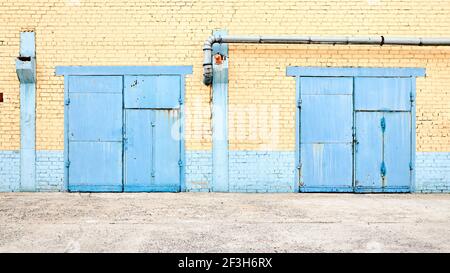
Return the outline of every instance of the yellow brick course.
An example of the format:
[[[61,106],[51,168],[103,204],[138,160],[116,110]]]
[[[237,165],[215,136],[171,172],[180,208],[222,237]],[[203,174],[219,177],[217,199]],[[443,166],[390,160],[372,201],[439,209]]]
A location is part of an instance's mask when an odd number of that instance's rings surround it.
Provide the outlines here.
[[[441,37],[450,37],[450,1],[386,0],[348,0],[336,1],[322,0],[306,1],[282,0],[278,1],[234,0],[220,2],[208,0],[185,1],[51,0],[5,0],[0,3],[0,92],[4,93],[5,102],[0,104],[0,150],[18,149],[20,144],[19,109],[19,85],[15,72],[14,59],[19,51],[19,32],[25,30],[34,30],[36,34],[37,66],[37,149],[63,149],[63,78],[54,76],[55,65],[193,65],[194,73],[186,79],[187,149],[207,149],[211,148],[210,109],[210,89],[202,85],[202,44],[214,28],[226,28],[230,34],[317,35],[375,35]],[[285,76],[286,66],[426,67],[428,76],[417,80],[417,150],[422,151],[450,151],[450,48],[425,47],[319,46],[230,45],[229,73],[230,149],[294,150],[295,128],[295,80]]]

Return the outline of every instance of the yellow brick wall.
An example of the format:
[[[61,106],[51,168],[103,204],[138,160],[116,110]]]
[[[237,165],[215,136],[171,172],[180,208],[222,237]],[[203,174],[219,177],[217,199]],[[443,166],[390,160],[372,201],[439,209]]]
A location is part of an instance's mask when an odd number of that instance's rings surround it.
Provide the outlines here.
[[[57,0],[3,0],[0,4],[0,92],[4,93],[5,102],[0,104],[0,150],[18,149],[20,141],[19,114],[19,86],[15,71],[14,59],[19,51],[19,31],[34,30],[36,34],[37,68],[37,149],[63,149],[63,78],[54,76],[54,67],[60,65],[193,65],[194,73],[186,81],[187,149],[209,149],[211,145],[210,116],[210,89],[202,85],[202,44],[214,28],[226,28],[230,34],[325,35],[376,35],[442,37],[450,37],[450,1],[384,0],[309,1],[287,0],[232,0],[220,2],[211,0],[179,1]],[[450,48],[422,47],[318,46],[230,45],[230,68],[229,80],[230,140],[231,149],[294,150],[295,126],[295,80],[284,75],[288,65],[309,66],[426,67],[428,76],[417,80],[417,150],[422,151],[450,151]]]

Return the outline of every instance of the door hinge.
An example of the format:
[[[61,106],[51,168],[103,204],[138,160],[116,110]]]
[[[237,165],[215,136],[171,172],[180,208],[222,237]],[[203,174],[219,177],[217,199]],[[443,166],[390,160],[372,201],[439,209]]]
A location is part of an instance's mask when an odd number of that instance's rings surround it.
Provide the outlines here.
[[[151,173],[151,177],[155,177],[155,171],[152,171]]]
[[[127,150],[128,146],[128,138],[125,136],[124,135],[123,141],[124,149]]]
[[[66,100],[64,101],[65,105],[69,105],[70,103],[70,98],[66,98],[68,99],[64,99]]]
[[[355,152],[358,152],[359,141],[355,138],[354,141],[354,146]]]
[[[386,127],[386,122],[385,117],[382,117],[381,120],[380,125],[383,133],[384,131],[385,133]]]
[[[300,98],[297,102],[297,107],[300,108],[301,108],[302,101]]]
[[[184,102],[183,98],[180,97],[179,100],[178,100],[180,105],[182,105]]]
[[[415,100],[414,95],[411,91],[410,93],[410,101],[412,104]]]
[[[297,165],[298,175],[298,181],[299,191],[300,189],[300,188],[304,186],[304,183],[302,181],[302,163],[300,163]]]
[[[412,161],[411,163],[410,161],[409,166],[410,171],[412,171],[414,169],[413,166]]]
[[[384,160],[381,164],[380,171],[382,177],[385,177],[386,175],[386,171],[387,173],[386,168],[386,166]]]
[[[183,166],[183,162],[184,161],[180,160],[179,159],[178,164],[181,168]]]
[[[156,123],[155,122],[151,122],[151,126],[154,127],[156,126]]]
[[[70,161],[69,160],[65,162],[65,167],[68,168],[69,168],[70,164]]]

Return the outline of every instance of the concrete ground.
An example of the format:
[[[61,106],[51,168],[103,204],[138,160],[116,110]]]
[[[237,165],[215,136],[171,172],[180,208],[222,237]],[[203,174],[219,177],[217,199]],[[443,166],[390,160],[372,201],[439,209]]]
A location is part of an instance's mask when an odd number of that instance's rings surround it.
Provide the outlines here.
[[[450,195],[366,195],[344,194],[226,194],[211,193],[92,194],[64,193],[0,193],[0,252],[293,252],[450,252]]]

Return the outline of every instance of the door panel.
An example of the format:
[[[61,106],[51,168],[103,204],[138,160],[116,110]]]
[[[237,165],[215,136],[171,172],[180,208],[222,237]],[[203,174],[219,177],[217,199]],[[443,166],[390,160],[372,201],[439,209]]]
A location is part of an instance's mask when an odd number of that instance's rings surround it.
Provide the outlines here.
[[[352,184],[352,147],[350,143],[345,144],[302,144],[301,149],[302,166],[301,171],[302,192],[313,191],[335,191],[348,192],[353,191]]]
[[[355,148],[355,183],[356,187],[378,188],[382,187],[382,183],[380,174],[380,170],[383,159],[383,139],[381,125],[381,120],[383,116],[383,113],[377,112],[357,112],[355,116],[356,132],[356,138],[357,140]]]
[[[69,76],[69,93],[112,93],[122,94],[122,76]]]
[[[180,102],[179,103],[180,93],[180,76],[125,76],[125,90],[124,92],[125,108],[141,108],[166,109],[179,108]]]
[[[122,94],[87,93],[70,93],[69,120],[69,141],[122,141]]]
[[[331,143],[335,142],[342,143],[352,143],[352,117],[353,113],[352,108],[352,95],[302,95],[301,122],[301,143]]]
[[[404,113],[386,113],[385,116],[386,121],[385,138],[385,154],[384,158],[386,165],[386,187],[398,189],[398,190],[405,189],[409,189],[411,178],[411,171],[410,167],[411,159],[411,115],[408,111]]]
[[[165,187],[173,188],[179,190],[180,184],[180,167],[179,163],[180,157],[179,118],[179,110],[174,109],[172,110],[159,110],[155,111],[155,139],[154,143],[155,181],[155,186],[164,188]]]
[[[72,191],[122,191],[122,142],[69,142],[69,148],[70,152],[69,189]]]
[[[179,128],[178,117],[179,119],[179,110],[131,110],[126,110],[126,128],[125,163],[125,191],[180,191],[180,168],[179,163],[181,151],[180,149]]]
[[[411,107],[410,101],[411,83],[411,78],[355,78],[355,110],[359,110],[386,111],[386,110],[393,111],[410,111]]]
[[[301,77],[301,94],[304,95],[352,95],[353,89],[353,78],[323,77]]]
[[[69,94],[68,113],[69,117],[68,136],[69,143],[68,147],[69,167],[68,174],[70,191],[122,191],[122,97],[121,93],[122,87],[122,77],[87,77],[83,76],[77,77],[71,76],[69,80]]]
[[[300,156],[301,162],[300,179],[301,191],[308,192],[352,191],[352,155],[353,121],[352,78],[301,78],[300,137]]]
[[[141,187],[148,187],[152,184],[153,176],[153,129],[152,125],[154,121],[154,112],[149,110],[126,110],[126,127],[125,131],[126,135],[125,140],[125,169],[124,190],[129,191],[133,188],[137,189]]]
[[[411,160],[411,116],[410,112],[356,112],[356,132],[357,144],[355,148],[355,183],[357,187],[357,191],[376,192],[407,192],[410,190],[411,176],[410,164]]]

